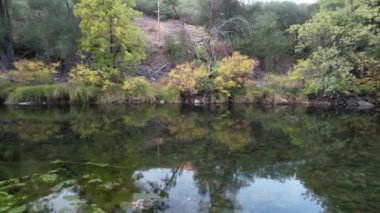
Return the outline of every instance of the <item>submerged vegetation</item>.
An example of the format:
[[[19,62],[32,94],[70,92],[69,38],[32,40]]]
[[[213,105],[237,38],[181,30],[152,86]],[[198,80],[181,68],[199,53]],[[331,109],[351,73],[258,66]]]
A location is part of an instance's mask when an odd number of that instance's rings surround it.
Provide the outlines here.
[[[83,0],[75,1],[9,0],[1,3],[0,24],[0,101],[8,103],[32,102],[37,103],[71,103],[75,104],[181,102],[202,104],[231,102],[292,104],[311,101],[335,103],[345,105],[364,103],[368,105],[378,104],[380,96],[379,31],[379,21],[380,4],[372,0],[336,1],[325,0],[309,5],[284,2],[253,3],[229,0],[202,0],[192,1],[178,0],[162,1],[159,8],[156,2],[143,0],[124,0],[110,1]],[[178,33],[162,38],[159,25],[148,30],[152,35],[143,35],[134,22],[134,18],[142,15],[155,17],[159,9],[162,20],[177,19],[180,23]],[[151,72],[160,74],[158,79],[138,71],[156,61],[149,57],[158,54],[170,63]],[[194,39],[187,24],[196,24],[205,34]],[[146,44],[150,42],[156,45],[148,47],[159,50],[148,50]]]

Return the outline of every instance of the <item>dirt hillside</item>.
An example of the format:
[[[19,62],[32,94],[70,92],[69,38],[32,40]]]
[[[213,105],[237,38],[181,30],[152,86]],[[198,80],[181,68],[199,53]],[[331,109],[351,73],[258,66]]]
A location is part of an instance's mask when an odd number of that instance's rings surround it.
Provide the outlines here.
[[[166,58],[163,46],[165,37],[170,36],[177,38],[179,37],[183,29],[182,23],[178,20],[167,20],[161,22],[161,39],[159,42],[158,35],[158,28],[157,19],[145,16],[135,18],[134,23],[140,28],[145,39],[147,44],[147,58],[138,69],[138,74],[143,75],[154,81],[157,80],[165,74],[172,66],[167,58]],[[202,27],[191,25],[185,24],[186,31],[190,36],[192,41],[194,42],[198,41],[207,36],[206,30]]]

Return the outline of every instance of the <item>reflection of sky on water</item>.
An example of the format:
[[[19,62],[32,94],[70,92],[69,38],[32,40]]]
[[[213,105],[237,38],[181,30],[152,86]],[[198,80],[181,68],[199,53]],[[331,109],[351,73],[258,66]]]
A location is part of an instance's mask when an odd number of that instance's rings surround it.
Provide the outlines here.
[[[79,196],[78,192],[71,187],[69,188],[65,188],[57,192],[55,192],[47,196],[36,201],[31,203],[33,212],[41,212],[42,209],[44,213],[45,212],[47,211],[50,212],[57,212],[61,213],[70,212],[80,212],[80,205],[77,204],[78,199],[79,201]]]
[[[249,182],[247,187],[241,188],[236,197],[237,204],[242,208],[238,212],[279,212],[284,213],[289,212],[293,213],[300,212],[304,213],[309,212],[320,212],[323,210],[317,201],[307,199],[304,195],[307,191],[300,181],[294,178],[292,178],[282,181],[260,178],[256,178],[253,182]],[[193,178],[195,172],[191,171],[183,171],[176,180],[175,186],[169,189],[169,202],[170,208],[168,212],[197,212],[201,209],[206,209],[209,205],[209,194],[203,195],[199,194],[196,184]],[[172,169],[152,169],[145,171],[139,171],[143,176],[139,182],[154,182],[159,184],[161,188],[165,186],[163,179],[170,177],[172,173]]]
[[[176,185],[168,190],[169,196],[169,204],[170,208],[169,211],[175,212],[179,210],[189,212],[197,212],[200,206],[208,205],[208,195],[200,195],[197,187],[193,178],[193,171],[183,170],[176,180]],[[144,177],[139,182],[153,182],[158,183],[161,189],[165,187],[164,179],[169,178],[172,174],[172,169],[151,169],[147,171],[140,171],[135,173],[142,173]]]
[[[237,197],[238,202],[243,206],[243,210],[250,212],[276,212],[287,213],[285,212],[293,213],[300,212],[304,213],[309,212],[321,212],[322,208],[318,205],[316,201],[311,201],[305,198],[303,195],[307,191],[298,179],[292,178],[281,182],[277,181],[268,179],[255,179],[255,182],[248,187],[241,189]]]

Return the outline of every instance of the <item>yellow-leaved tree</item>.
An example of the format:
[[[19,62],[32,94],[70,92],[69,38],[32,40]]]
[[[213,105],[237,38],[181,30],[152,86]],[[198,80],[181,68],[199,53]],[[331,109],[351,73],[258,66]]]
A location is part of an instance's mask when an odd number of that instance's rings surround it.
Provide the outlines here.
[[[241,88],[245,86],[248,81],[253,73],[254,68],[259,64],[257,62],[243,55],[238,52],[233,52],[232,56],[224,58],[223,60],[218,63],[215,69],[216,74],[216,78],[214,80],[215,88],[220,92],[228,96],[231,96],[232,91],[237,88]]]
[[[145,45],[139,30],[132,22],[132,18],[140,14],[134,8],[135,0],[79,0],[79,3],[75,6],[74,15],[81,19],[80,24],[80,28],[82,33],[82,37],[80,43],[81,50],[87,55],[91,57],[94,66],[103,70],[108,70],[114,68],[120,69],[133,67],[138,64],[146,57],[145,52]]]

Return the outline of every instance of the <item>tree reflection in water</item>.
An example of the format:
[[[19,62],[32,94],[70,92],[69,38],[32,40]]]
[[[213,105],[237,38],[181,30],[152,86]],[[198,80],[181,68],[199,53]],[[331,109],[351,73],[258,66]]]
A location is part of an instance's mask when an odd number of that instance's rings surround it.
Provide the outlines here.
[[[299,108],[283,109],[261,109],[251,106],[188,108],[174,106],[127,108],[123,107],[93,108],[56,108],[52,109],[20,108],[0,109],[0,211],[16,210],[20,212],[46,208],[57,210],[75,205],[83,211],[99,211],[114,212],[132,210],[138,201],[144,201],[142,208],[173,212],[231,212],[235,211],[294,212],[342,211],[349,212],[377,212],[380,205],[379,175],[380,169],[380,135],[379,114],[375,112],[345,112]]]

